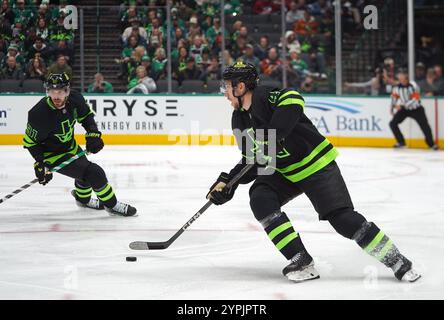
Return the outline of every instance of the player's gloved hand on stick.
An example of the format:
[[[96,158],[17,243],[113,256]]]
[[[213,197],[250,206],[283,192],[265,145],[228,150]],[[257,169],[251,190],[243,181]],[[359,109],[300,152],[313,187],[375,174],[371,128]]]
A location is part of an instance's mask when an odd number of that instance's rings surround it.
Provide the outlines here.
[[[229,181],[229,176],[226,172],[222,172],[215,183],[210,187],[210,190],[207,194],[206,198],[210,200],[213,203],[217,205],[221,205],[227,202],[232,199],[237,186],[233,186],[232,188],[224,188]]]
[[[35,174],[38,179],[40,184],[45,185],[52,179],[53,175],[49,170],[49,169],[45,167],[45,165],[43,161],[38,161],[34,163],[34,166]]]
[[[86,142],[86,151],[89,153],[97,153],[101,150],[103,149],[104,145],[103,141],[101,138],[101,132],[96,131],[98,132],[88,132],[85,134]]]

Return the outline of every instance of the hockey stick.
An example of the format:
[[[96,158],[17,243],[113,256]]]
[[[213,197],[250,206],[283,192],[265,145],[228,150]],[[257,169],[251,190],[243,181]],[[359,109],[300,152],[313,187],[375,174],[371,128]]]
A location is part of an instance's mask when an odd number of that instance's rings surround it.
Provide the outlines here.
[[[208,201],[197,213],[182,226],[182,228],[177,231],[169,240],[162,242],[153,242],[135,241],[130,243],[129,247],[134,250],[160,250],[168,248],[188,227],[195,221],[211,206],[212,202]],[[231,181],[229,181],[225,188],[230,188],[240,180],[255,164],[248,164],[236,175],[235,175]]]
[[[63,162],[59,165],[50,170],[50,172],[56,172],[58,171],[79,158],[88,153],[85,151],[81,151],[81,152],[77,154]],[[28,188],[37,182],[39,182],[37,178],[22,186],[11,193],[5,196],[4,198],[0,199],[0,204],[12,197]]]

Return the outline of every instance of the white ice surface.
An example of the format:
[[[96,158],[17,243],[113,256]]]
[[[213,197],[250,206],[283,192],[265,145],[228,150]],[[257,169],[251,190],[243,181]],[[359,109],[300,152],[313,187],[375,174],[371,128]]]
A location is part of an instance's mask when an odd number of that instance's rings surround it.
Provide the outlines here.
[[[312,256],[321,275],[319,280],[297,284],[289,282],[280,272],[287,262],[274,247],[250,211],[247,186],[239,187],[233,200],[222,207],[211,206],[167,251],[132,251],[127,246],[133,240],[164,241],[175,233],[205,202],[204,196],[221,170],[229,170],[238,159],[237,148],[231,147],[107,146],[102,152],[89,158],[103,167],[119,199],[137,207],[139,216],[131,218],[111,217],[105,212],[78,209],[69,193],[74,181],[57,173],[47,186],[35,185],[0,205],[0,299],[444,299],[444,153],[421,150],[403,150],[351,148],[340,148],[339,164],[357,210],[384,230],[424,276],[414,284],[397,282],[391,271],[363,252],[355,243],[336,234],[328,222],[319,222],[316,213],[305,195],[297,198],[284,207]],[[0,150],[0,198],[33,179],[32,161],[27,151],[17,146],[2,146]],[[137,262],[125,262],[125,256],[137,256]]]

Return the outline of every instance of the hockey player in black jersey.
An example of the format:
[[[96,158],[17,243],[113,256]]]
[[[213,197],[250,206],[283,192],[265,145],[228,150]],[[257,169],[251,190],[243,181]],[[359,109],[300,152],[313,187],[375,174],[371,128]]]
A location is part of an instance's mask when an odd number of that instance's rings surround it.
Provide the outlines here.
[[[397,279],[413,282],[421,276],[412,268],[412,262],[402,255],[391,239],[372,222],[368,222],[360,213],[356,212],[341,173],[335,161],[338,153],[334,146],[324,137],[318,131],[304,113],[304,98],[294,89],[280,89],[257,86],[258,78],[255,66],[239,61],[224,70],[223,79],[225,95],[234,109],[232,116],[232,126],[238,144],[243,154],[243,159],[228,173],[222,172],[207,194],[207,198],[217,205],[223,204],[232,198],[237,186],[228,190],[224,188],[228,181],[242,169],[253,155],[257,164],[274,159],[273,165],[267,165],[265,169],[256,164],[248,176],[241,179],[240,183],[254,182],[249,191],[251,208],[255,217],[262,225],[269,237],[276,247],[290,262],[283,270],[283,274],[289,279],[297,282],[319,278],[319,274],[315,268],[313,259],[307,251],[299,233],[295,231],[286,213],[281,211],[281,207],[289,201],[303,193],[308,196],[319,216],[319,220],[327,220],[339,234],[355,241],[365,251],[393,270]],[[274,143],[276,148],[275,154],[267,154],[267,148]],[[248,149],[245,139],[251,139],[250,144],[254,148]],[[276,141],[271,141],[272,131]]]
[[[74,138],[74,126],[76,122],[80,123],[86,131],[86,151],[90,153],[98,153],[104,146],[100,132],[97,127],[93,112],[81,94],[70,89],[70,80],[67,74],[50,74],[45,83],[47,96],[43,98],[29,111],[26,131],[23,141],[24,148],[28,149],[35,161],[34,170],[40,184],[45,185],[52,179],[52,174],[47,170],[54,167],[82,151],[81,147],[77,144]],[[95,163],[89,161],[86,156],[82,156],[57,172],[75,179],[75,188],[71,193],[79,206],[94,209],[105,209],[111,214],[126,216],[133,216],[136,212],[136,208],[118,201],[103,169]],[[97,196],[98,200],[91,197],[93,190]]]

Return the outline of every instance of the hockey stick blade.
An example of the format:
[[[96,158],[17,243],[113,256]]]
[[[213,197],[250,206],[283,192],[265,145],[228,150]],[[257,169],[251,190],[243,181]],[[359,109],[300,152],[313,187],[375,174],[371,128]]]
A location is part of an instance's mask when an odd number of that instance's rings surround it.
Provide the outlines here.
[[[130,243],[129,247],[134,250],[161,250],[166,249],[185,231],[199,216],[211,206],[212,202],[208,201],[196,214],[183,225],[181,229],[178,230],[169,240],[162,242],[150,242],[136,241]]]
[[[130,243],[129,248],[135,250],[160,250],[168,248],[185,230],[205,212],[212,204],[211,200],[208,200],[206,204],[183,225],[182,228],[177,231],[169,240],[162,242],[157,242],[135,241]],[[224,187],[226,188],[230,188],[254,166],[254,164],[248,164]]]
[[[139,241],[135,241],[130,243],[129,248],[135,250],[160,250],[165,249],[169,247],[170,243],[166,242],[149,242]]]

